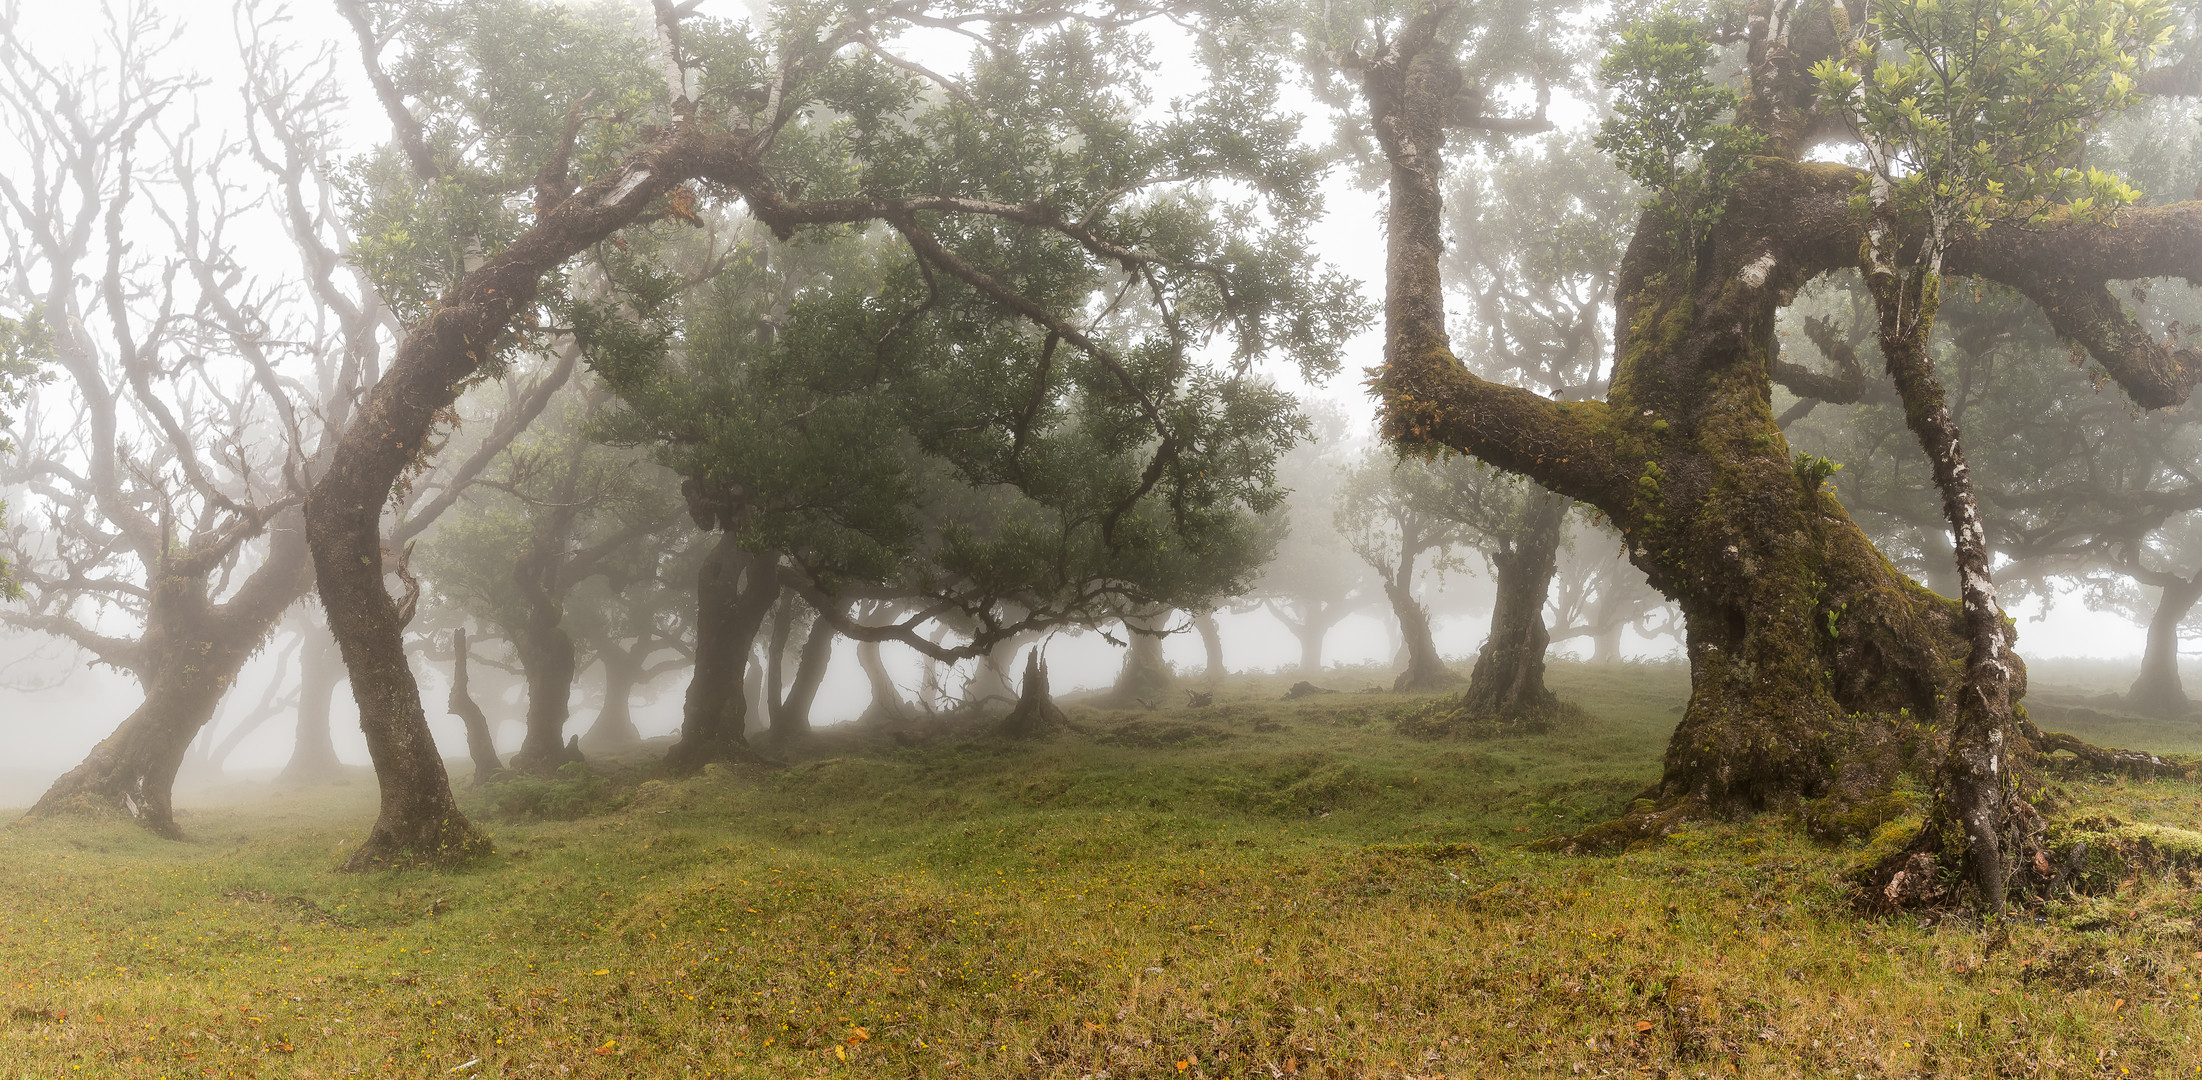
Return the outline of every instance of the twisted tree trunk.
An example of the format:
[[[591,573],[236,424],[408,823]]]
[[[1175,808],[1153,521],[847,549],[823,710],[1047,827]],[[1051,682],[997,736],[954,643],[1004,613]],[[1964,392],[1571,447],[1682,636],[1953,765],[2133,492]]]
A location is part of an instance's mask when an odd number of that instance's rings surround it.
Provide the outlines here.
[[[173,807],[173,784],[191,743],[213,716],[224,695],[300,591],[306,556],[304,537],[294,523],[271,531],[268,558],[227,601],[216,606],[208,597],[213,564],[188,552],[152,568],[140,675],[146,695],[138,707],[77,766],[56,780],[28,812],[33,817],[85,811],[121,811],[161,836],[180,838]]]
[[[453,630],[453,675],[447,699],[447,710],[461,718],[473,767],[473,784],[480,785],[493,779],[505,769],[495,749],[491,728],[483,711],[472,696],[469,683],[469,649],[466,630],[462,627]]]
[[[1619,273],[1615,372],[1605,402],[1560,402],[1477,378],[1456,359],[1446,338],[1440,262],[1442,243],[1441,155],[1447,126],[1488,122],[1459,114],[1461,73],[1434,37],[1444,6],[1415,17],[1382,56],[1356,60],[1389,171],[1385,363],[1377,382],[1384,436],[1396,443],[1463,450],[1598,508],[1625,534],[1630,558],[1685,614],[1693,695],[1667,751],[1662,778],[1627,816],[1555,845],[1569,851],[1610,847],[1665,833],[1687,819],[1801,804],[1807,821],[1843,822],[1838,812],[1889,792],[1900,770],[1939,778],[1943,849],[1925,854],[1933,872],[1883,880],[1888,903],[1946,902],[1948,873],[1965,870],[1992,906],[2003,894],[1984,866],[2037,865],[2025,851],[2032,810],[1992,770],[2014,760],[2006,717],[2025,684],[1993,603],[1976,527],[1952,493],[1963,464],[1924,384],[1906,395],[1908,417],[1936,464],[1958,544],[1964,605],[1940,597],[1894,570],[1823,487],[1818,462],[1793,458],[1771,411],[1776,312],[1810,279],[1867,261],[1867,223],[1852,207],[1862,174],[1845,165],[1797,160],[1818,134],[1812,61],[1835,54],[1842,37],[1825,8],[1782,9],[1754,0],[1747,69],[1753,82],[1738,121],[1765,137],[1763,150],[1726,183],[1717,218],[1671,200],[1646,209]],[[2202,350],[2166,348],[2124,312],[2108,281],[2174,275],[2202,281],[2202,204],[2129,210],[2117,226],[1993,227],[1953,244],[1945,270],[2009,283],[2036,301],[2058,330],[2083,344],[2141,406],[2181,402],[2202,372]],[[1923,225],[1900,217],[1882,251],[1916,249]],[[1922,724],[1948,735],[1949,749],[1911,736]],[[1916,357],[1896,355],[1891,374],[1915,379]]]
[[[1545,662],[1550,636],[1543,615],[1556,567],[1569,501],[1559,496],[1539,495],[1519,535],[1505,538],[1492,556],[1498,592],[1489,629],[1458,710],[1464,719],[1510,727],[1536,728],[1548,723],[1560,702],[1544,683]]]
[[[698,607],[694,668],[685,699],[680,737],[667,756],[667,763],[678,769],[694,769],[713,761],[756,761],[745,735],[748,704],[742,677],[758,632],[780,593],[774,562],[742,551],[731,535],[723,532],[698,572]]]

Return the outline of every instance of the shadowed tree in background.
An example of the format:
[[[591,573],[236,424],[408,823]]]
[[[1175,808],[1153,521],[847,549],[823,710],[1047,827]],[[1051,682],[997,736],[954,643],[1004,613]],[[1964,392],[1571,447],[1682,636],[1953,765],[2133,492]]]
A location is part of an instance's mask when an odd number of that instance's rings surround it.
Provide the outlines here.
[[[1344,477],[1334,509],[1334,527],[1357,558],[1377,574],[1401,635],[1407,665],[1394,681],[1395,692],[1422,692],[1446,687],[1461,681],[1436,651],[1429,612],[1415,594],[1418,575],[1433,579],[1458,566],[1452,550],[1463,541],[1461,526],[1447,514],[1448,471],[1475,468],[1475,463],[1464,459],[1430,460],[1400,457],[1385,448],[1367,450],[1361,462]]]

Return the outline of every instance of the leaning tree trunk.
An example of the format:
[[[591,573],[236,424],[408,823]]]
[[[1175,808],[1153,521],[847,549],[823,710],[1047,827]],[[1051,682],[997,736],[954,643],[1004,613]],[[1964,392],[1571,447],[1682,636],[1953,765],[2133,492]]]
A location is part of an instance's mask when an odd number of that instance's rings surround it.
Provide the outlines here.
[[[1406,662],[1405,668],[1395,680],[1394,692],[1418,692],[1439,689],[1457,683],[1460,677],[1446,665],[1436,649],[1427,609],[1413,597],[1410,586],[1411,570],[1404,570],[1385,582],[1385,594],[1392,608]]]
[[[701,151],[724,130],[693,122],[666,127],[653,144],[549,207],[529,229],[457,280],[421,322],[409,327],[395,357],[357,409],[306,500],[307,531],[322,601],[342,650],[378,780],[381,807],[369,835],[345,865],[351,870],[406,862],[455,863],[489,851],[489,841],[459,810],[428,726],[417,682],[406,660],[399,609],[383,586],[382,512],[398,478],[431,451],[431,436],[439,416],[454,403],[462,386],[496,361],[517,318],[536,302],[544,276],[633,220],[692,172]]]
[[[860,718],[860,722],[894,724],[908,719],[909,711],[902,697],[900,689],[887,670],[881,655],[880,643],[871,641],[857,642],[856,654],[859,665],[865,675],[870,691],[870,700]]]
[[[1156,608],[1126,615],[1121,622],[1129,640],[1124,661],[1117,678],[1104,700],[1117,709],[1135,706],[1156,707],[1163,703],[1175,686],[1176,677],[1163,656],[1163,626],[1167,621],[1169,608]]]
[[[176,775],[193,740],[212,718],[223,697],[300,591],[305,563],[305,539],[295,526],[274,530],[267,559],[222,605],[209,604],[208,581],[214,568],[183,552],[176,565],[153,567],[144,648],[151,660],[144,668],[145,699],[79,765],[55,781],[29,812],[34,817],[81,811],[122,811],[162,837],[179,838],[172,803]]]
[[[2146,647],[2139,674],[2124,698],[2126,707],[2134,711],[2161,717],[2183,717],[2189,710],[2189,700],[2184,691],[2178,665],[2179,627],[2198,601],[2202,601],[2202,575],[2191,580],[2165,575],[2161,585],[2161,595],[2148,627]]]
[[[825,617],[814,616],[800,652],[792,682],[771,708],[771,736],[777,742],[799,739],[812,731],[811,711],[830,662],[834,641],[838,636]],[[777,685],[777,671],[773,679]]]
[[[614,643],[606,643],[601,649],[599,658],[604,668],[604,701],[596,719],[580,739],[581,748],[592,753],[613,753],[639,746],[643,740],[631,716],[631,698],[642,677],[642,658],[631,654]]]
[[[685,699],[680,737],[667,756],[667,763],[677,769],[695,769],[714,761],[754,761],[757,757],[744,736],[748,707],[742,676],[758,631],[780,594],[775,562],[740,550],[732,535],[723,532],[698,573],[698,609],[694,667]]]
[[[333,694],[345,675],[342,661],[334,642],[317,628],[307,624],[303,630],[309,640],[302,646],[300,693],[296,708],[296,730],[292,754],[277,782],[287,786],[310,786],[340,774],[342,766],[335,750],[331,720]]]
[[[453,673],[447,700],[447,711],[461,718],[473,767],[473,783],[480,785],[496,777],[504,768],[496,751],[491,729],[484,712],[472,696],[469,678],[469,649],[466,630],[462,627],[453,630]]]
[[[1551,637],[1542,615],[1557,568],[1557,557],[1569,501],[1561,497],[1539,494],[1518,535],[1507,538],[1493,555],[1497,592],[1490,628],[1458,708],[1460,718],[1466,722],[1523,730],[1539,730],[1547,726],[1560,706],[1557,697],[1544,685],[1545,661]]]

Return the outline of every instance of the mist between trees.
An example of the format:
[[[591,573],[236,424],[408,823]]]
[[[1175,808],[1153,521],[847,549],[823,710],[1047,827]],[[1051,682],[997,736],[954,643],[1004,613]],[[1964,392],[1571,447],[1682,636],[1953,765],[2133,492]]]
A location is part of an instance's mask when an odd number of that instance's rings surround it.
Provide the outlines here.
[[[173,837],[178,775],[215,772],[256,730],[293,728],[286,784],[338,775],[331,702],[348,686],[380,793],[380,813],[347,869],[468,861],[492,842],[459,808],[429,716],[462,718],[474,784],[648,757],[675,773],[799,753],[829,682],[866,688],[860,724],[1035,740],[1077,723],[1050,695],[1049,657],[1099,642],[1122,652],[1118,675],[1085,703],[1134,711],[1203,701],[1231,668],[1292,669],[1317,693],[1340,625],[1383,626],[1396,692],[1428,695],[1400,724],[1429,738],[1551,731],[1581,712],[1544,684],[1552,646],[1606,662],[1680,646],[1694,679],[1659,781],[1618,818],[1552,842],[1562,852],[1613,851],[1699,821],[1783,810],[1823,840],[1874,835],[1927,795],[1857,887],[1872,907],[2003,905],[2052,887],[2058,824],[2037,780],[2049,754],[2151,774],[2182,765],[2045,732],[2029,719],[2007,606],[2018,597],[2107,608],[2148,627],[2132,710],[2188,716],[2176,656],[2202,596],[2192,334],[2202,325],[2202,149],[2194,13],[2147,0],[1725,5],[1614,12],[1528,0],[1427,6],[1190,3],[607,6],[340,0],[327,26],[243,2],[221,56],[178,44],[180,9],[112,5],[101,37],[52,50],[10,6],[0,19],[0,107],[11,141],[0,175],[0,393],[9,426],[4,624],[129,676],[143,696],[126,715],[69,718],[113,731],[37,800],[33,816],[122,813]],[[1366,287],[1312,242],[1335,182],[1383,194],[1384,273]],[[1273,621],[1297,647],[1249,656],[1232,637]],[[1473,657],[1443,655],[1438,620],[1477,627]],[[678,730],[644,730],[635,707],[679,698]],[[1374,430],[1337,406],[1367,370]],[[1199,664],[1164,663],[1170,641],[1199,642]],[[360,139],[360,108],[387,120],[386,141]]]

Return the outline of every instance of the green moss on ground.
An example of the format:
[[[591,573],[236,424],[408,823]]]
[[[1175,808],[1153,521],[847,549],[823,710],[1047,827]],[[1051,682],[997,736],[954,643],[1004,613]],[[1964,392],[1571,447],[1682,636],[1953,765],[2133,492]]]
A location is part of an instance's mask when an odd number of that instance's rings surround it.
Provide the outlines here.
[[[1386,720],[1418,699],[1353,692],[1386,672],[1326,674],[1340,694],[1280,702],[1293,676],[1233,681],[1210,709],[1125,713],[1072,709],[1077,731],[1034,742],[941,738],[904,747],[824,729],[812,757],[780,768],[714,766],[689,779],[623,772],[604,791],[536,801],[575,820],[490,815],[494,791],[461,791],[492,828],[499,854],[461,872],[331,873],[372,816],[370,780],[308,793],[268,793],[185,817],[189,843],[164,842],[126,825],[64,821],[0,830],[0,1076],[1050,1077],[1511,1076],[2194,1075],[2202,1024],[2195,892],[2161,873],[2104,896],[2077,895],[2004,927],[1857,918],[1836,881],[1872,840],[1822,847],[1781,816],[1704,825],[1611,858],[1528,854],[1519,845],[1613,818],[1653,777],[1688,681],[1679,666],[1558,664],[1549,677],[1590,719],[1566,734],[1431,744],[1398,736]],[[2202,789],[2187,781],[2061,778],[2061,818],[2102,818],[2151,843],[2202,822]],[[1136,723],[1218,733],[1179,741],[1101,740]]]

